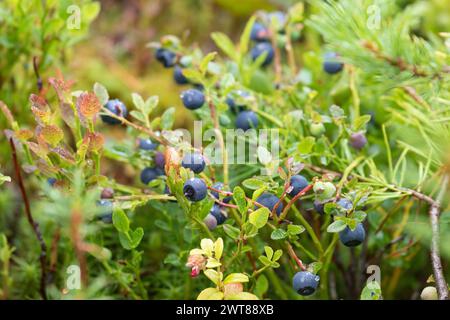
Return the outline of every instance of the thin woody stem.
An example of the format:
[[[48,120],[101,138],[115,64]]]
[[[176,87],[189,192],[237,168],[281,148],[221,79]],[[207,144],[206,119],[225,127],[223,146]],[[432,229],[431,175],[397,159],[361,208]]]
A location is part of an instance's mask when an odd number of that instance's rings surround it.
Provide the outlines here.
[[[39,225],[34,219],[31,212],[30,202],[29,201],[24,184],[21,172],[18,158],[16,148],[14,142],[11,137],[9,140],[12,151],[13,162],[17,179],[21,193],[25,206],[25,210],[28,221],[34,232],[40,246],[41,251],[40,254],[41,274],[40,285],[40,294],[43,300],[47,300],[46,287],[47,269],[47,247],[42,235]]]

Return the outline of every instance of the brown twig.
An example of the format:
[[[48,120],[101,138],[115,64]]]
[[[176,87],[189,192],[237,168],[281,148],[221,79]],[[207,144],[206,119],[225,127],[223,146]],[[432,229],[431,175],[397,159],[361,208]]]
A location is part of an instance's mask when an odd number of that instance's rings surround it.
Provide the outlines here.
[[[434,279],[436,284],[439,297],[440,300],[448,300],[449,296],[448,287],[443,273],[441,260],[440,256],[439,243],[440,236],[439,235],[439,223],[440,207],[438,203],[431,205],[429,213],[432,230],[431,259],[433,265]]]
[[[306,268],[303,264],[302,262],[297,256],[295,252],[290,243],[286,241],[286,245],[288,250],[289,255],[293,258],[296,263],[301,270],[304,271],[306,270]]]
[[[47,264],[47,247],[42,235],[39,225],[34,219],[31,212],[30,202],[29,201],[24,184],[18,159],[16,148],[14,142],[11,137],[9,140],[12,151],[13,162],[17,179],[21,193],[25,206],[25,210],[27,219],[35,234],[40,246],[41,251],[40,254],[41,273],[40,286],[40,294],[43,300],[47,300],[46,288]]]
[[[283,221],[292,205],[302,196],[307,193],[307,192],[313,188],[313,184],[310,184],[303,189],[295,196],[290,200],[284,209],[280,216],[280,218],[278,222],[281,223],[281,221]]]
[[[80,227],[83,218],[82,214],[79,210],[73,209],[71,216],[71,223],[70,227],[71,231],[71,238],[74,246],[75,254],[76,254],[80,269],[82,283],[86,287],[88,282],[87,271],[87,265],[86,258],[84,254],[84,246],[83,241],[80,235]]]

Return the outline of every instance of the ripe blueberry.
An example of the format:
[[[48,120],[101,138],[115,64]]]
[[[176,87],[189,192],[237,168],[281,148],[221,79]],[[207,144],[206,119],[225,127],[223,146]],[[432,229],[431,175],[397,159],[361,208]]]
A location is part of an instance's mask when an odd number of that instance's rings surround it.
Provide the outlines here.
[[[212,188],[218,190],[224,190],[224,184],[220,182],[216,182],[216,183],[212,185]],[[216,199],[220,199],[220,195],[219,192],[215,191],[211,191],[211,193]],[[228,196],[223,199],[224,204],[230,202],[232,198],[231,196]]]
[[[266,207],[271,211],[272,211],[275,206],[279,201],[280,199],[276,196],[270,193],[264,193],[255,201],[262,205]],[[283,209],[283,203],[280,203],[277,208],[275,213],[279,216],[281,213]],[[256,209],[260,208],[257,206],[255,206],[255,210]]]
[[[156,50],[155,54],[155,58],[166,68],[168,68],[174,66],[176,61],[176,54],[171,51],[168,50],[163,48],[160,48]]]
[[[204,94],[200,90],[194,89],[190,89],[183,92],[182,91],[181,98],[184,105],[187,109],[194,110],[199,108],[202,107],[205,102],[205,98]]]
[[[139,139],[139,148],[143,150],[152,150],[156,149],[157,145],[157,144],[152,142],[151,139]]]
[[[245,131],[251,128],[256,128],[258,125],[258,118],[256,114],[252,111],[243,111],[238,114],[238,115],[236,119],[236,127]]]
[[[325,214],[324,209],[325,203],[321,202],[322,201],[315,200],[313,204],[314,208],[317,212],[318,213],[322,215]]]
[[[156,152],[154,156],[154,162],[157,168],[164,169],[165,165],[165,158],[164,154],[160,152]]]
[[[339,72],[343,69],[344,64],[340,62],[339,63],[337,54],[333,52],[329,52],[325,54],[324,59],[323,67],[324,71],[328,73],[329,74],[335,74]]]
[[[272,62],[274,55],[274,50],[271,44],[267,42],[261,42],[257,44],[251,49],[250,54],[253,60],[255,60],[259,57],[265,53],[267,53],[265,58],[262,64],[262,66],[266,66],[270,64]]]
[[[319,276],[307,271],[300,271],[295,274],[293,278],[293,287],[295,291],[299,294],[303,296],[308,296],[313,294],[316,290],[318,286],[320,278]]]
[[[250,35],[251,40],[256,41],[263,41],[268,39],[268,31],[266,27],[262,24],[258,22],[255,22],[253,25]]]
[[[48,184],[53,187],[57,181],[57,179],[52,177],[50,178],[48,178],[47,181]]]
[[[349,145],[355,149],[357,150],[361,150],[367,143],[367,139],[363,132],[355,132],[357,133],[352,133],[349,140]]]
[[[340,198],[336,203],[337,205],[347,211],[353,209],[353,205],[351,201],[345,198]]]
[[[97,201],[97,205],[101,207],[101,213],[99,216],[100,219],[105,223],[112,223],[113,204],[111,201],[102,199]]]
[[[182,161],[182,165],[183,167],[191,170],[195,173],[201,173],[204,169],[206,165],[204,158],[200,153],[188,153],[183,157]]]
[[[296,196],[300,191],[301,191],[308,186],[308,182],[305,177],[304,177],[300,175],[293,175],[290,180],[290,185],[294,188],[287,194],[292,197]]]
[[[227,95],[226,102],[228,104],[229,108],[233,113],[237,113],[245,110],[245,104],[239,104],[235,102],[234,96],[238,95],[239,96],[245,98],[249,96],[249,93],[245,91],[239,90]]]
[[[176,83],[181,85],[188,84],[189,82],[189,81],[183,74],[182,69],[183,71],[182,67],[178,66],[175,66],[173,76]]]
[[[148,167],[144,169],[141,172],[140,178],[142,183],[146,185],[151,182],[151,181],[164,174],[162,170],[159,168],[152,167]]]
[[[209,214],[215,217],[216,221],[217,221],[217,225],[223,224],[226,220],[228,218],[221,212],[221,208],[220,205],[216,204],[214,204]]]
[[[339,237],[341,241],[344,245],[349,247],[353,247],[357,246],[363,242],[365,238],[365,231],[363,226],[361,222],[356,226],[356,230],[352,230],[347,226],[344,230],[339,233]]]
[[[115,100],[109,100],[105,105],[106,108],[110,111],[116,115],[120,117],[125,118],[127,117],[128,113],[126,106],[119,100],[117,99],[113,99]],[[113,125],[119,124],[122,122],[121,121],[108,115],[101,115],[101,118],[105,123]]]
[[[183,192],[186,198],[191,201],[195,202],[203,200],[206,197],[207,193],[207,187],[205,183],[202,179],[198,178],[192,178],[188,180],[184,184],[183,188]]]
[[[204,221],[203,221],[210,231],[214,230],[217,227],[218,223],[216,219],[212,214],[208,214],[204,219]]]

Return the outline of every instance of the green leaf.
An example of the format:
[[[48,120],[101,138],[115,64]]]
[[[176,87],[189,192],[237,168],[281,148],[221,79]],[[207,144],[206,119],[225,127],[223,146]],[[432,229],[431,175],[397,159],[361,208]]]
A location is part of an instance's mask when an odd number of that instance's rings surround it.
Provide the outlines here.
[[[353,218],[359,222],[363,222],[366,219],[367,215],[364,211],[356,211],[355,213],[354,211]]]
[[[264,181],[257,179],[254,178],[250,178],[243,181],[242,183],[245,188],[252,190],[256,190],[262,188],[266,186],[266,184]]]
[[[142,97],[137,93],[132,93],[132,99],[133,103],[137,109],[143,111],[145,107],[145,103]]]
[[[252,196],[252,200],[255,201],[268,189],[266,188],[268,187],[264,186],[263,187],[255,191]]]
[[[215,32],[210,35],[217,46],[219,48],[229,57],[233,60],[237,62],[238,58],[237,52],[233,43],[228,36],[223,33],[219,32]]]
[[[289,236],[293,235],[297,235],[300,234],[305,231],[305,228],[303,226],[299,225],[288,225],[287,230],[287,232]]]
[[[314,146],[315,142],[315,139],[316,138],[308,136],[310,137],[305,137],[297,146],[298,151],[302,154],[309,154],[312,150]]]
[[[144,231],[142,227],[138,227],[133,231],[130,232],[131,247],[134,249],[135,248],[139,245],[144,235]]]
[[[382,297],[382,293],[381,288],[378,282],[374,281],[369,281],[363,289],[361,295],[360,299],[363,300],[380,300]]]
[[[97,97],[101,105],[105,105],[108,101],[109,99],[109,95],[105,87],[101,84],[96,82],[94,85],[93,89],[95,94]]]
[[[258,297],[248,292],[242,292],[234,294],[225,297],[226,300],[258,300]]]
[[[208,269],[204,271],[204,273],[214,284],[219,285],[222,276],[221,273],[217,272],[216,270]]]
[[[271,239],[276,240],[278,240],[285,239],[288,235],[286,231],[282,229],[275,229],[277,230],[273,230],[273,232],[271,234]]]
[[[358,117],[354,120],[353,127],[354,131],[358,131],[365,128],[366,124],[370,121],[371,117],[371,115],[364,115],[359,117]]]
[[[314,262],[310,264],[309,263],[307,270],[308,268],[308,271],[314,274],[317,274],[319,272],[323,265],[321,262]]]
[[[271,260],[272,260],[273,254],[274,252],[272,248],[268,246],[264,246],[265,253],[268,259]]]
[[[233,191],[233,198],[241,214],[242,214],[246,213],[247,209],[247,201],[245,197],[245,193],[241,187],[237,186],[236,186]]]
[[[268,220],[270,213],[270,212],[267,208],[263,207],[256,210],[249,214],[249,222],[253,224],[257,229],[261,228],[265,226]]]
[[[114,227],[120,232],[127,233],[129,230],[129,220],[127,216],[124,211],[121,208],[118,207],[114,208],[114,209],[112,218]]]
[[[240,230],[237,228],[229,224],[224,224],[223,227],[225,233],[231,238],[235,240],[239,238],[240,234]]]
[[[334,202],[329,202],[324,205],[324,211],[326,214],[330,214],[334,211],[333,210],[337,209],[337,204]]]
[[[256,281],[255,288],[255,290],[254,291],[257,296],[262,297],[267,291],[269,287],[269,283],[266,276],[263,274],[261,274]]]
[[[241,57],[242,57],[248,52],[250,37],[251,31],[253,27],[256,17],[257,16],[253,16],[247,21],[246,25],[242,34],[241,34],[239,46],[240,52]]]
[[[327,232],[331,233],[335,233],[340,232],[346,228],[347,224],[342,220],[336,220],[328,226],[327,231]]]
[[[225,278],[223,282],[224,284],[233,283],[244,283],[249,281],[249,279],[247,275],[240,273],[232,273]]]
[[[8,176],[4,176],[4,175],[0,173],[0,186],[5,182],[11,182],[11,178]]]
[[[175,109],[176,108],[172,107],[166,110],[161,117],[161,128],[164,130],[168,130],[172,128],[174,121],[174,117]]]
[[[197,298],[197,300],[222,300],[223,298],[223,293],[216,288],[207,288],[200,292],[200,293]]]
[[[270,261],[266,256],[261,256],[258,258],[263,265],[268,266],[272,265],[271,259]]]
[[[278,261],[281,257],[283,252],[281,249],[277,249],[279,250],[276,250],[273,256],[272,261],[274,262]]]
[[[200,63],[200,64],[199,68],[202,75],[204,76],[208,68],[208,64],[214,59],[217,54],[217,52],[211,52],[204,57]]]

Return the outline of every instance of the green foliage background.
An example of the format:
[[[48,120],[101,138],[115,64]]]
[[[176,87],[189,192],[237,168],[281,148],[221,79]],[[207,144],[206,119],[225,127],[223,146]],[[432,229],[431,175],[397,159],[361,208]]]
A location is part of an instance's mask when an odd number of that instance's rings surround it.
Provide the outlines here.
[[[383,298],[388,299],[417,299],[432,271],[429,259],[430,231],[425,203],[403,200],[402,191],[385,189],[390,184],[419,189],[427,194],[439,194],[438,172],[448,163],[448,124],[449,83],[414,77],[360,49],[360,39],[372,41],[387,55],[403,57],[409,64],[423,66],[428,73],[436,73],[443,64],[448,66],[448,50],[438,32],[450,32],[450,2],[443,0],[417,1],[399,0],[395,1],[375,1],[382,9],[382,29],[373,31],[365,28],[365,9],[372,2],[360,0],[361,6],[342,0],[344,11],[340,14],[320,1],[305,2],[305,28],[295,47],[296,58],[302,70],[300,86],[317,91],[316,110],[325,113],[332,104],[340,105],[350,117],[356,118],[355,95],[357,95],[359,114],[373,114],[375,119],[368,124],[369,148],[366,155],[374,161],[357,169],[357,174],[365,176],[368,171],[385,173],[367,183],[379,191],[372,199],[375,204],[367,211],[370,228],[365,259],[381,266]],[[29,94],[38,92],[32,63],[37,56],[40,76],[44,81],[60,70],[66,79],[74,79],[76,90],[89,90],[96,81],[108,88],[109,97],[118,97],[129,106],[133,105],[131,91],[146,97],[158,95],[160,101],[154,115],[160,115],[170,107],[175,107],[174,128],[191,127],[195,116],[182,107],[179,97],[180,87],[173,82],[171,69],[163,69],[155,60],[147,44],[169,33],[180,37],[186,45],[198,46],[204,52],[219,51],[209,34],[220,30],[237,43],[249,17],[257,10],[285,10],[299,1],[251,1],[195,0],[69,1],[7,0],[0,2],[0,99],[8,105],[21,128],[32,128],[34,119],[29,111]],[[70,239],[70,222],[65,210],[76,207],[83,211],[90,211],[101,190],[85,190],[82,175],[77,173],[73,191],[68,195],[47,187],[44,176],[26,175],[28,193],[32,195],[33,213],[40,224],[47,246],[51,248],[56,232],[61,232],[55,271],[48,287],[49,298],[76,298],[195,299],[200,291],[210,285],[206,278],[191,279],[185,265],[189,250],[197,246],[201,238],[197,229],[185,228],[190,222],[177,203],[152,201],[136,207],[132,202],[127,211],[132,230],[142,227],[145,235],[136,250],[123,250],[113,226],[85,223],[83,232],[89,241],[108,250],[88,257],[90,284],[82,293],[62,294],[66,277],[66,267],[77,260]],[[1,296],[8,299],[20,298],[38,299],[40,270],[38,259],[39,247],[26,220],[20,195],[15,184],[7,182],[0,185],[0,235],[0,259],[2,286]],[[133,153],[136,134],[129,129],[105,128],[107,157],[102,163],[102,173],[121,185],[137,185],[139,170],[146,160]],[[339,250],[341,266],[333,263],[329,272],[335,279],[337,297],[358,299],[363,286],[364,270],[354,251]],[[301,298],[290,289],[291,269],[286,256],[281,268],[265,276],[256,285],[263,298]],[[340,52],[345,62],[356,68],[334,78],[321,72],[322,54],[331,49]],[[447,280],[450,260],[450,213],[446,194],[441,221],[442,253]],[[14,178],[9,145],[3,134],[0,138],[0,172]],[[64,28],[69,4],[81,5],[82,29],[74,31]],[[280,106],[285,96],[278,95],[272,88],[273,74],[260,76],[251,89],[268,88],[273,106]],[[399,89],[400,85],[413,86],[431,108],[419,108],[415,100]],[[343,172],[356,157],[342,149],[338,155],[344,160],[333,163],[333,170]],[[314,147],[297,144],[307,134],[301,131],[286,139],[294,149]],[[257,171],[235,168],[233,184],[237,184]],[[112,151],[114,144],[133,156],[122,158]],[[308,160],[321,162],[320,151],[316,149]],[[305,90],[297,97],[302,106],[309,98]],[[309,216],[311,224],[321,227],[318,217]],[[0,116],[0,129],[9,127],[7,120]],[[429,42],[409,38],[410,31]],[[321,292],[315,298],[329,298],[328,293]],[[381,231],[375,233],[375,227],[386,221]],[[284,113],[282,107],[274,113],[281,118]],[[441,58],[435,51],[446,52],[447,58]],[[264,242],[258,241],[257,246],[262,254]],[[233,241],[228,241],[225,245],[232,249]],[[235,271],[240,272],[244,267],[238,264]]]

